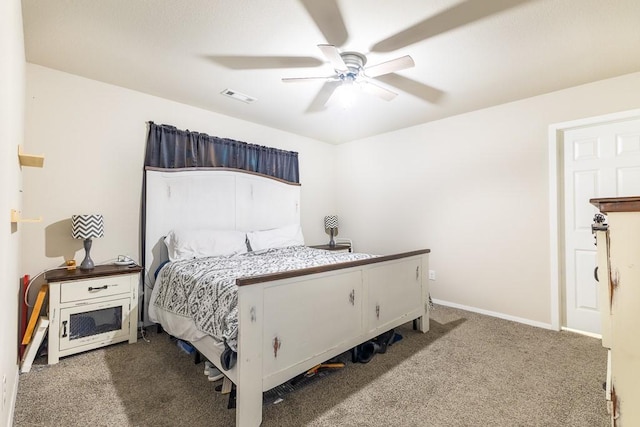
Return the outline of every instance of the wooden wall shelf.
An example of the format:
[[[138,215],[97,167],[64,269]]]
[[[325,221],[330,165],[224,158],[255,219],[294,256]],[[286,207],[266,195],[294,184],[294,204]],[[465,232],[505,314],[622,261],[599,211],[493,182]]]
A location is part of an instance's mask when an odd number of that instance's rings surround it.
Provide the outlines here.
[[[44,155],[32,155],[26,154],[22,152],[22,147],[18,144],[18,153],[19,161],[21,166],[32,167],[42,168],[44,161]]]
[[[20,216],[20,212],[12,208],[11,213],[11,223],[28,223],[26,222],[33,223],[42,222],[43,219],[41,215],[39,218],[21,218]]]

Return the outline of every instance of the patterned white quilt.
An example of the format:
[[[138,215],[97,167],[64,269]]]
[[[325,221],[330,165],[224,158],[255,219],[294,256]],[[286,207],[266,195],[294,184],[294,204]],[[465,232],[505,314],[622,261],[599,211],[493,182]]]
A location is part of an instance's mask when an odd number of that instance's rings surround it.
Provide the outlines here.
[[[259,253],[254,252],[226,257],[211,257],[171,262],[164,266],[157,277],[154,292],[155,297],[151,302],[158,308],[178,316],[192,319],[198,330],[226,343],[236,352],[237,346],[237,292],[236,279],[254,276],[287,271],[370,258],[375,255],[321,250],[302,246],[270,249]]]

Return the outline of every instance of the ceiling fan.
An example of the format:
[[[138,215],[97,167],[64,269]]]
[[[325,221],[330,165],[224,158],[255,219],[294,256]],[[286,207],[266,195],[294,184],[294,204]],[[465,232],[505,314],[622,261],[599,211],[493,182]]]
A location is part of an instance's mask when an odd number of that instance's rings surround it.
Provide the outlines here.
[[[396,97],[397,93],[390,90],[376,83],[374,79],[380,76],[413,67],[415,64],[412,58],[408,55],[404,56],[372,66],[366,67],[367,59],[365,55],[358,52],[340,52],[334,45],[326,44],[317,45],[334,68],[335,74],[330,76],[316,77],[298,77],[282,78],[282,82],[302,82],[315,81],[336,82],[330,90],[333,92],[342,85],[354,85],[367,92],[389,101]]]
[[[284,82],[322,80],[324,84],[308,107],[306,112],[316,112],[326,109],[326,104],[339,87],[354,83],[362,89],[385,99],[393,99],[397,94],[377,84],[376,80],[410,94],[432,104],[438,103],[444,93],[439,89],[403,76],[393,72],[414,66],[413,60],[408,56],[365,68],[367,57],[359,52],[340,52],[337,47],[343,46],[349,37],[349,33],[339,7],[340,0],[298,0],[305,8],[328,44],[319,46],[334,68],[335,74],[331,76],[320,77],[284,78]],[[369,50],[377,53],[390,52],[419,42],[491,16],[536,0],[460,0],[455,4],[411,26],[372,45]],[[238,69],[293,68],[322,66],[323,62],[314,57],[217,55],[207,57],[212,61],[229,68]]]

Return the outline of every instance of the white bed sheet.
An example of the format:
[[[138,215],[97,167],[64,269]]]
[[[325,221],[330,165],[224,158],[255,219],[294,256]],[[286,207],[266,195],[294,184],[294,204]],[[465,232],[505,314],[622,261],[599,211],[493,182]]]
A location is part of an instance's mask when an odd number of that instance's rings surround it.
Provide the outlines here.
[[[156,306],[153,304],[149,304],[148,313],[150,320],[161,325],[167,333],[177,338],[191,342],[197,341],[208,335],[197,328],[193,319],[187,317],[181,316]],[[154,286],[151,296],[151,301],[155,301],[160,286]]]

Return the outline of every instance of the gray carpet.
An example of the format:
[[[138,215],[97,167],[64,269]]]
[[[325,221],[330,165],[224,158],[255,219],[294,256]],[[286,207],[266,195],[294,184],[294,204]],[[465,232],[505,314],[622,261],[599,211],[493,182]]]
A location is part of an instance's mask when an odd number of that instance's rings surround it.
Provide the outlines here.
[[[349,361],[344,368],[287,394],[281,403],[263,406],[263,426],[550,426],[603,427],[608,425],[602,382],[605,378],[606,352],[599,340],[566,332],[555,332],[437,305],[431,312],[430,333],[422,334],[412,330],[411,323],[396,329],[404,338],[366,364],[354,364]],[[17,427],[36,426],[233,426],[235,419],[235,409],[227,409],[228,395],[221,395],[203,374],[203,364],[195,365],[192,357],[183,352],[164,334],[149,333],[149,343],[142,340],[132,345],[125,343],[64,358],[57,365],[47,366],[37,359],[31,372],[20,376],[14,423]]]

